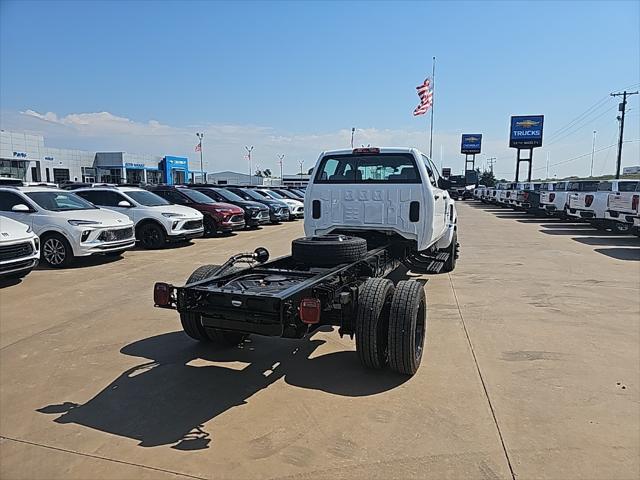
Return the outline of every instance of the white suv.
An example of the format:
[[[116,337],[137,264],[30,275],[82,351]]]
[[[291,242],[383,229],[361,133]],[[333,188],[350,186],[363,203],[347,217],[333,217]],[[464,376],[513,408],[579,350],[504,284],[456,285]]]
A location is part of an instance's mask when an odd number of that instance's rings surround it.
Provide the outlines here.
[[[192,208],[180,205],[173,205],[163,198],[149,191],[134,187],[96,187],[73,190],[76,194],[95,205],[127,215],[134,222],[136,238],[144,248],[155,249],[163,247],[168,241],[182,241],[204,236],[203,214]]]
[[[304,215],[304,205],[302,201],[293,199],[285,196],[281,194],[270,189],[261,188],[257,188],[256,191],[267,198],[269,198],[282,201],[282,202],[286,203],[289,208],[289,220],[297,218],[302,218]]]
[[[0,278],[21,278],[27,275],[38,263],[40,252],[39,238],[35,234],[30,226],[21,223],[0,215]]]
[[[442,260],[444,272],[453,270],[457,256],[457,215],[454,202],[447,191],[451,183],[440,177],[435,166],[429,158],[414,148],[359,148],[352,150],[339,150],[323,152],[317,162],[305,194],[305,235],[314,236],[336,233],[346,233],[367,238],[372,243],[380,242],[393,244],[406,251],[407,263],[415,270],[434,270],[428,266]]]
[[[69,265],[75,257],[113,253],[118,254],[135,245],[133,224],[126,216],[98,208],[79,197],[72,192],[44,187],[0,187],[0,215],[8,217],[30,226],[39,237],[42,245],[41,252],[41,259],[51,267],[61,267]]]

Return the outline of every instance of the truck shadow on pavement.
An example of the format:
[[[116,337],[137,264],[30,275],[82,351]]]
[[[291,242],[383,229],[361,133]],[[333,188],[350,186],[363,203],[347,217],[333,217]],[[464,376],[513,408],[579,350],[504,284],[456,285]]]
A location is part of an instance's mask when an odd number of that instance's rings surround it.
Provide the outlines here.
[[[326,341],[321,339],[294,340],[260,337],[253,337],[238,347],[222,349],[195,343],[180,331],[151,337],[137,341],[122,348],[121,353],[150,360],[125,371],[95,396],[84,404],[67,401],[37,409],[39,413],[60,415],[54,421],[60,424],[75,424],[136,440],[143,447],[170,445],[177,450],[196,450],[208,448],[212,440],[204,428],[205,423],[232,408],[247,404],[247,399],[282,378],[290,386],[318,390],[337,395],[356,397],[377,394],[397,387],[409,379],[389,371],[368,371],[362,368],[354,351],[341,351],[310,357]],[[251,410],[248,410],[248,429],[251,423]]]
[[[640,261],[640,248],[598,248],[593,250],[599,253],[619,260],[632,261]]]

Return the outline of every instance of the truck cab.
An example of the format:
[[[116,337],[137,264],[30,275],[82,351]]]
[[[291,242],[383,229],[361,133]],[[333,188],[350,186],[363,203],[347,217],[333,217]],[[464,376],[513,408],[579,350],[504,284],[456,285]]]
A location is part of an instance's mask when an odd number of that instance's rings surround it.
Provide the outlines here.
[[[318,160],[305,194],[305,235],[314,236],[345,232],[361,236],[374,234],[397,238],[409,243],[411,248],[417,251],[423,251],[435,246],[441,248],[450,245],[456,227],[457,217],[454,202],[447,193],[448,181],[440,177],[434,163],[425,155],[414,148],[360,148],[352,150],[323,151]]]

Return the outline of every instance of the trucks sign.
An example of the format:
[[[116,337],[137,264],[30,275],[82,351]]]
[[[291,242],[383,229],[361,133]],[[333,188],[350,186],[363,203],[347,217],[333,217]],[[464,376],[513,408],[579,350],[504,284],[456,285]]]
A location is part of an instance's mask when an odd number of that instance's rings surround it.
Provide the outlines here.
[[[479,154],[481,151],[481,146],[482,134],[462,134],[461,149],[461,154]]]
[[[528,116],[511,116],[510,141],[509,145],[511,148],[528,149],[542,146],[543,127],[544,115],[530,115]]]

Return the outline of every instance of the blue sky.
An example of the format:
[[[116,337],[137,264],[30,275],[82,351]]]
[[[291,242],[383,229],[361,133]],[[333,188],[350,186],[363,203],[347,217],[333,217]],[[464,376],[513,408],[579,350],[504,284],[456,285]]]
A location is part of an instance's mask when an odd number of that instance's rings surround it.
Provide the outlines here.
[[[604,102],[565,136],[559,134],[556,142],[535,151],[535,168],[542,169],[548,152],[552,165],[591,151],[592,131],[597,130],[597,149],[616,142],[616,100],[604,98],[612,91],[640,84],[640,2],[315,2],[172,2],[168,1],[46,2],[2,0],[0,10],[0,103],[3,129],[43,132],[49,146],[182,154],[194,158],[195,130],[205,130],[205,158],[211,170],[241,167],[244,144],[255,144],[254,156],[263,168],[275,168],[277,153],[284,153],[290,171],[300,158],[310,167],[321,149],[348,146],[349,127],[358,127],[357,142],[407,144],[427,149],[427,118],[410,115],[418,100],[414,89],[431,71],[431,56],[437,56],[436,74],[434,159],[459,170],[464,158],[458,153],[460,133],[483,133],[485,144],[479,163],[487,156],[498,156],[497,171],[507,177],[514,173],[515,151],[506,147],[510,114],[545,114],[545,139],[597,102]],[[625,140],[639,140],[639,95],[630,99]],[[582,158],[550,168],[550,175],[587,174],[590,158]],[[596,153],[596,173],[612,170],[615,148]],[[624,165],[640,164],[640,142],[625,143]]]

